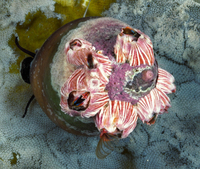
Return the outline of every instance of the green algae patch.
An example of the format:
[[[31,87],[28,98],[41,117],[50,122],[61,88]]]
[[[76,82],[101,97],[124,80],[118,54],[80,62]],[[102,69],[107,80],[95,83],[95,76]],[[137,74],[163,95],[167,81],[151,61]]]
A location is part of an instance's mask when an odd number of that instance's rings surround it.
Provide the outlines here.
[[[17,33],[19,37],[18,39],[20,46],[34,53],[35,53],[36,50],[40,48],[48,37],[60,27],[62,26],[62,21],[56,18],[47,18],[44,13],[40,12],[42,11],[38,11],[35,13],[31,13],[27,14],[25,22],[23,24],[19,23],[17,24],[15,33],[16,32]],[[25,57],[28,57],[28,54],[26,54],[16,47],[15,42],[15,36],[13,35],[8,44],[13,49],[15,54],[16,54],[17,60],[16,62],[11,64],[10,68],[9,73],[19,73],[20,68],[20,64]]]
[[[116,0],[98,0],[96,1],[91,1],[88,11],[87,15],[90,16],[101,16],[102,12],[105,12],[103,11],[108,10],[111,4],[116,2]]]
[[[84,14],[86,9],[89,2],[89,0],[84,0],[78,1],[70,0],[66,2],[66,0],[53,0],[56,2],[55,7],[55,12],[61,14],[62,14],[63,20],[63,24],[65,24],[76,19],[81,18],[82,18]],[[97,0],[93,1],[91,0],[86,16],[86,17],[97,16],[101,16],[102,12],[108,9],[110,9],[109,8],[112,2],[113,3],[117,1],[115,0]]]
[[[20,45],[27,49],[31,51],[34,51],[42,46],[45,40],[55,31],[60,27],[61,27],[61,20],[59,20],[56,18],[47,18],[43,12],[39,11],[35,13],[34,14],[30,13],[26,16],[26,20],[22,25],[19,23],[16,28],[16,33],[17,33],[19,37],[19,41]]]
[[[61,14],[62,14],[63,24],[63,25],[69,22],[79,18],[83,17],[83,16],[85,9],[81,7],[83,6],[79,5],[81,4],[77,4],[76,6],[63,6],[62,4],[58,3],[56,3],[55,6],[55,12]]]
[[[13,165],[17,164],[18,159],[20,155],[19,153],[14,153],[13,151],[12,155],[13,153],[13,157],[14,158],[10,159],[10,164]]]
[[[20,93],[21,93],[28,90],[29,88],[30,90],[30,86],[26,84],[24,85],[17,85],[14,90],[13,92]]]
[[[19,49],[17,47],[15,44],[15,36],[13,35],[11,39],[10,39],[8,43],[9,45],[10,46],[11,46],[14,51],[16,58],[16,62],[12,63],[9,68],[9,73],[14,73],[16,74],[20,72],[20,65],[22,61],[25,57],[28,57],[28,55],[24,53]]]

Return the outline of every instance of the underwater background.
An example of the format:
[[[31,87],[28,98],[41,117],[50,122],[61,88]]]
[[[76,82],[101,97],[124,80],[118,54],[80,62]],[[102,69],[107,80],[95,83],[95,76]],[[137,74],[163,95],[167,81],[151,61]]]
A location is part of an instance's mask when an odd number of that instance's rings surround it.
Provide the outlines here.
[[[171,73],[175,78],[175,82],[177,89],[176,93],[169,95],[171,102],[171,107],[168,112],[158,117],[156,123],[150,126],[144,124],[139,120],[135,129],[128,138],[119,141],[112,153],[103,160],[98,159],[95,154],[95,150],[99,140],[99,136],[93,137],[78,136],[68,133],[55,125],[46,115],[42,110],[35,99],[31,104],[26,117],[22,118],[26,104],[33,93],[30,85],[26,84],[21,78],[20,73],[20,64],[23,59],[29,56],[18,50],[14,42],[15,36],[18,36],[20,45],[33,52],[39,49],[47,38],[61,26],[75,19],[82,18],[90,0],[45,0],[41,1],[37,0],[33,1],[19,0],[2,0],[0,4],[0,120],[0,169],[15,168],[19,169],[24,168],[55,168],[64,169],[89,168],[96,169],[100,168],[111,169],[146,169],[175,168],[180,169],[187,168],[200,168],[200,65],[200,0],[194,0],[97,0],[91,0],[86,16],[106,16],[118,19],[140,30],[149,36],[153,43],[154,49],[154,53],[160,67]]]

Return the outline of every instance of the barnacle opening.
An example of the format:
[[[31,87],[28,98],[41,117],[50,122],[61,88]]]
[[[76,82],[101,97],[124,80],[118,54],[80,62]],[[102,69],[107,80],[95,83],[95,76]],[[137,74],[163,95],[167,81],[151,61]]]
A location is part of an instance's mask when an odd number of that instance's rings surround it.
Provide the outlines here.
[[[93,53],[89,53],[87,56],[87,61],[88,67],[89,69],[93,69],[97,67],[98,66],[94,65],[94,60],[92,54]]]
[[[134,71],[127,71],[125,83],[124,87],[124,91],[132,97],[137,98],[143,97],[148,94],[152,89],[156,87],[156,84],[158,76],[157,66],[157,62],[155,62],[154,66],[151,66],[143,65],[143,68],[137,68],[132,70]]]
[[[74,39],[71,43],[70,41],[70,49],[72,49],[73,51],[74,46],[78,46],[81,47],[82,46],[82,42],[78,39]]]
[[[145,121],[146,124],[150,125],[155,124],[155,122],[157,118],[158,114],[156,113],[154,113],[152,117],[151,117],[149,121]]]
[[[138,33],[133,29],[129,27],[125,27],[127,28],[122,28],[122,32],[123,34],[132,35],[136,38],[136,42],[140,36],[140,34]],[[120,35],[122,35],[121,33]]]
[[[112,141],[117,140],[121,138],[122,134],[123,131],[120,131],[117,127],[114,133],[110,133],[104,128],[100,130],[100,138],[104,141]]]
[[[91,96],[90,97],[90,92],[85,92],[81,94],[78,94],[80,93],[76,91],[72,91],[72,93],[71,91],[67,100],[68,104],[70,109],[78,111],[83,111],[87,109],[89,105]]]

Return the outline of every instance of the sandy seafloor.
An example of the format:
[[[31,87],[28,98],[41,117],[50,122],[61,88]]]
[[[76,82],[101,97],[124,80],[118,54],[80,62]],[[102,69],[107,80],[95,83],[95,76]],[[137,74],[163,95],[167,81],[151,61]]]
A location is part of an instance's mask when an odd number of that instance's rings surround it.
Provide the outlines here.
[[[77,136],[66,132],[58,127],[45,115],[36,101],[31,104],[29,111],[25,119],[21,118],[27,101],[32,94],[31,87],[23,82],[19,73],[14,73],[10,72],[10,65],[16,62],[18,56],[8,44],[18,22],[23,22],[27,13],[32,11],[33,12],[39,9],[44,11],[45,15],[58,16],[54,14],[54,1],[48,0],[27,2],[26,0],[11,0],[0,2],[0,103],[0,169],[12,168],[23,169],[27,168],[60,169],[94,168],[117,169],[131,168],[142,169],[167,169],[200,168],[200,70],[200,2],[191,0],[141,0],[118,2],[111,5],[110,9],[104,12],[102,16],[110,16],[121,20],[144,32],[149,35],[153,43],[154,47],[155,56],[160,66],[175,76],[177,89],[176,93],[170,95],[171,103],[171,107],[169,113],[158,116],[156,123],[151,126],[144,124],[139,120],[136,129],[132,132],[128,138],[120,141],[115,150],[106,158],[102,160],[97,159],[95,152],[99,137],[89,137]]]

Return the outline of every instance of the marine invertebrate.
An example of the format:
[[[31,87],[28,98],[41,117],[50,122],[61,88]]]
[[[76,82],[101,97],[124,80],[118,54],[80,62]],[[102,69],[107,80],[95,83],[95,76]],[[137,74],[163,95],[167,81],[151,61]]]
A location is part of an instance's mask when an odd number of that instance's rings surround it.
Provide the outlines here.
[[[101,133],[101,144],[111,140],[110,137],[121,138],[125,138],[133,131],[136,126],[138,117],[149,125],[154,123],[157,115],[167,111],[170,106],[170,100],[166,94],[175,92],[176,88],[174,84],[174,77],[166,71],[158,67],[157,63],[154,57],[152,43],[149,37],[142,32],[127,25],[126,27],[122,28],[116,38],[113,58],[103,55],[103,50],[98,51],[90,42],[76,37],[65,44],[65,60],[67,63],[75,66],[75,70],[69,77],[61,88],[61,99],[60,103],[62,111],[72,116],[90,117],[95,115],[95,122],[96,126]],[[97,156],[100,158],[105,157],[108,153],[105,156],[100,149],[103,145],[99,144],[97,148]]]
[[[84,23],[83,30],[77,34],[77,30],[73,31],[70,35],[66,34],[73,27],[83,20],[91,19],[87,18],[74,21],[60,29],[49,38],[54,41],[47,41],[39,51],[31,64],[30,75],[30,81],[34,91],[34,95],[47,115],[57,124],[65,130],[78,134],[79,131],[88,133],[91,128],[87,128],[88,123],[95,124],[100,133],[100,141],[96,151],[99,158],[106,157],[101,152],[100,147],[113,140],[112,138],[125,138],[133,131],[136,126],[138,117],[144,122],[148,124],[154,123],[158,114],[166,111],[170,106],[167,94],[175,91],[174,79],[172,75],[160,68],[158,66],[153,54],[153,47],[150,38],[142,32],[129,26],[117,20],[110,18],[95,19]],[[92,32],[95,26],[103,23],[104,27],[99,30],[101,39],[95,36],[95,31]],[[52,78],[55,77],[55,70],[58,72],[63,71],[65,72],[58,75],[56,81]],[[84,35],[84,31],[85,27],[91,31],[89,35]],[[109,45],[104,45],[107,43],[101,36],[108,36]],[[55,53],[59,40],[62,45],[58,47],[58,52]],[[62,64],[53,59],[61,58]],[[55,82],[61,86],[56,90]],[[51,57],[45,58],[48,52]],[[79,120],[73,119],[78,116]],[[85,118],[87,121],[80,121]],[[62,38],[62,33],[66,36]],[[94,123],[92,123],[91,119],[94,119]],[[70,125],[78,127],[76,128],[70,126]],[[113,29],[113,33],[109,31]],[[51,66],[48,66],[49,62]]]
[[[150,127],[147,125],[142,125],[139,119],[137,126],[129,138],[120,141],[115,147],[116,152],[111,153],[105,160],[97,160],[93,151],[95,147],[97,139],[93,137],[80,137],[61,130],[52,123],[41,110],[36,102],[33,102],[26,119],[21,119],[21,115],[25,102],[32,93],[27,84],[21,82],[18,74],[8,73],[10,64],[16,61],[17,56],[7,44],[10,37],[14,32],[11,28],[15,27],[15,22],[21,22],[25,14],[36,9],[47,1],[28,2],[21,10],[17,10],[21,2],[17,0],[14,4],[9,1],[8,4],[12,4],[12,8],[7,5],[8,16],[0,22],[5,23],[11,23],[8,29],[4,29],[0,30],[2,39],[0,64],[1,72],[1,78],[0,82],[1,90],[1,133],[1,157],[0,164],[1,168],[10,168],[14,167],[21,168],[26,168],[28,162],[30,168],[42,168],[43,166],[50,168],[66,168],[67,165],[70,168],[79,168],[79,164],[87,169],[89,163],[91,167],[108,168],[140,168],[198,168],[199,164],[199,147],[198,142],[200,141],[199,134],[199,110],[200,88],[194,77],[197,75],[191,68],[181,62],[174,61],[177,56],[182,58],[185,48],[176,48],[180,45],[184,47],[185,41],[188,49],[193,49],[188,44],[187,30],[193,30],[192,24],[198,21],[198,11],[192,9],[188,10],[188,6],[198,9],[194,1],[175,1],[154,1],[144,1],[139,0],[140,4],[126,1],[117,4],[120,8],[114,8],[109,10],[107,15],[131,24],[132,27],[142,30],[151,37],[154,45],[154,53],[160,67],[173,74],[176,80],[177,90],[176,94],[170,95],[171,107],[168,114],[158,117],[156,124]],[[183,22],[177,18],[178,14],[182,17],[185,12],[192,21],[187,22]],[[17,164],[10,164],[10,160],[14,151],[17,155],[14,162]],[[18,34],[20,38],[19,44],[25,47],[22,37]],[[197,45],[196,41],[190,36],[192,45]],[[47,9],[52,9],[52,5],[46,2]],[[180,23],[184,23],[184,26],[176,27]],[[23,90],[18,90],[18,85],[22,86]],[[116,15],[110,12],[116,10]],[[172,11],[177,14],[172,16]],[[124,149],[128,150],[129,154],[124,151]],[[169,28],[171,26],[175,33]],[[192,15],[196,11],[196,16]],[[173,38],[175,34],[178,38]],[[126,160],[129,156],[130,161]],[[170,21],[174,21],[173,25]],[[172,58],[168,59],[169,55]],[[199,55],[192,55],[196,57]],[[181,38],[185,35],[185,38]]]

